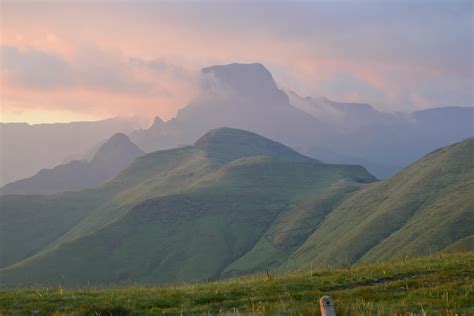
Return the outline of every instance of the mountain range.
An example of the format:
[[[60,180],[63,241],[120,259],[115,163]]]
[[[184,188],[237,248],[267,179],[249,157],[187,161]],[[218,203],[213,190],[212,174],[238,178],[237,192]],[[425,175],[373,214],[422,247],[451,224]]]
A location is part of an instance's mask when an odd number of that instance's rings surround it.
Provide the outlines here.
[[[88,152],[96,152],[99,146],[116,133],[121,132],[127,134],[140,127],[141,123],[135,118],[113,118],[94,122],[80,122],[45,124],[7,123],[0,123],[0,187],[6,184],[35,175],[42,169],[50,169],[73,160],[88,158]]]
[[[75,191],[89,188],[93,188],[113,177],[120,171],[132,163],[134,159],[144,154],[125,134],[117,133],[104,143],[98,150],[93,157],[91,161],[83,160],[74,160],[68,163],[60,165],[52,169],[44,169],[40,171],[35,175],[31,177],[13,182],[6,185],[0,189],[0,195],[11,194],[49,194],[66,191]]]
[[[304,143],[311,143],[315,136],[324,131],[324,123],[318,121],[309,114],[290,105],[288,96],[278,88],[269,71],[262,64],[231,64],[222,66],[214,66],[202,69],[201,95],[195,99],[187,106],[178,111],[176,117],[164,123],[158,117],[149,129],[139,130],[130,134],[131,140],[146,152],[176,147],[181,144],[191,144],[196,138],[210,130],[224,126],[252,131],[291,146],[296,139]]]
[[[302,155],[284,145],[248,131],[220,127],[207,133],[189,146],[155,152],[136,158],[131,165],[105,184],[93,189],[42,196],[36,195],[8,195],[0,197],[0,249],[0,280],[4,286],[37,284],[54,285],[63,280],[66,286],[103,285],[111,283],[168,283],[213,279],[274,269],[284,270],[314,265],[341,265],[347,262],[371,261],[405,255],[415,255],[451,249],[473,250],[474,168],[474,137],[438,150],[424,157],[389,179],[380,182],[361,166],[330,164]]]
[[[304,151],[311,156],[317,156],[321,159],[337,163],[354,163],[363,165],[380,178],[384,178],[393,174],[410,163],[437,148],[457,142],[474,135],[474,109],[467,107],[450,107],[422,110],[411,113],[385,113],[376,110],[368,104],[346,103],[339,103],[323,98],[301,98],[293,92],[289,92],[290,102],[313,116],[324,119],[329,125],[338,129],[340,134],[333,133],[328,136],[328,142],[318,140],[317,144]]]
[[[147,152],[189,144],[197,137],[209,130],[223,126],[248,130],[283,143],[305,154],[330,163],[361,164],[380,179],[390,176],[417,159],[437,148],[457,142],[474,135],[474,107],[449,107],[423,110],[410,113],[389,113],[381,112],[366,104],[334,102],[325,98],[302,97],[291,91],[286,93],[278,87],[269,71],[261,64],[231,64],[209,67],[202,70],[201,95],[177,113],[176,117],[166,122],[157,117],[150,128],[136,131],[130,134],[132,141]]]
[[[104,141],[117,132],[128,134],[133,142],[146,152],[179,147],[192,144],[195,139],[212,129],[224,126],[248,130],[283,143],[306,155],[331,163],[362,165],[380,179],[391,176],[412,162],[437,148],[458,142],[474,135],[474,108],[454,106],[422,110],[410,113],[388,113],[379,111],[368,104],[336,102],[323,97],[302,97],[293,91],[284,91],[279,89],[270,72],[261,64],[234,64],[207,67],[201,70],[200,94],[178,112],[175,117],[165,122],[157,117],[149,128],[141,129],[141,122],[132,118],[118,118],[94,122],[81,122],[62,124],[44,124],[30,125],[22,123],[0,123],[1,154],[0,159],[0,186],[35,175],[42,169],[49,169],[76,160],[90,159]]]

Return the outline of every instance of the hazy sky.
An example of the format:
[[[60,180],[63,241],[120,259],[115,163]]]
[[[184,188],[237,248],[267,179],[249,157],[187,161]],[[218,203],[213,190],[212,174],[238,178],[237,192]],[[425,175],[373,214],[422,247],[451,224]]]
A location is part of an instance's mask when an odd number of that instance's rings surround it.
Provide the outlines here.
[[[9,1],[1,0],[0,74],[2,115],[0,121],[51,122],[101,118],[123,115],[170,118],[196,94],[199,69],[210,65],[237,62],[261,62],[271,71],[280,87],[292,89],[301,95],[324,96],[337,101],[367,102],[382,110],[401,111],[450,105],[473,106],[473,1],[468,1],[285,1],[195,1],[189,2],[131,1]]]

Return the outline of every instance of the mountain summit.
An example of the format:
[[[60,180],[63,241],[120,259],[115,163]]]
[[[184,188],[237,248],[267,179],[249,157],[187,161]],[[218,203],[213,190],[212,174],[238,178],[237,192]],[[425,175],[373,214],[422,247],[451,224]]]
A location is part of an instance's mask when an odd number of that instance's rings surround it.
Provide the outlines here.
[[[131,134],[131,139],[141,148],[149,152],[159,149],[172,148],[182,144],[191,144],[196,137],[205,133],[210,130],[224,126],[251,131],[291,146],[295,143],[309,143],[314,136],[324,133],[324,124],[320,122],[309,114],[292,106],[287,95],[277,86],[270,72],[261,64],[235,64],[218,65],[202,69],[202,75],[201,94],[189,103],[189,105],[179,110],[175,118],[163,124],[154,124],[148,129],[143,129]]]
[[[116,133],[100,147],[89,164],[93,168],[100,170],[105,173],[104,176],[108,178],[116,174],[120,170],[124,168],[132,162],[135,158],[145,154],[138,146],[131,142],[128,136],[122,133]]]
[[[220,89],[229,89],[238,97],[256,101],[270,101],[270,103],[258,104],[254,104],[254,106],[273,105],[271,102],[282,103],[288,103],[288,98],[285,93],[278,88],[270,72],[260,63],[247,64],[233,63],[234,64],[212,66],[207,68],[203,68],[202,72],[207,80],[208,88],[215,90],[218,94]]]
[[[127,134],[143,126],[139,119],[130,117],[117,117],[100,121],[42,124],[10,123],[0,123],[0,136],[1,140],[0,155],[1,164],[0,187],[6,184],[35,175],[40,170],[53,167],[77,159],[82,159],[85,153],[96,148],[97,144],[106,140],[119,131]]]
[[[205,151],[210,155],[218,155],[219,158],[227,161],[231,161],[243,157],[263,155],[291,161],[311,162],[318,162],[317,160],[304,156],[290,148],[280,143],[271,140],[254,133],[243,130],[230,128],[218,128],[207,133],[195,142],[194,146]]]
[[[278,86],[269,70],[264,65],[257,63],[235,63],[224,65],[216,65],[201,69],[201,93],[186,106],[178,111],[176,117],[166,122],[156,121],[150,128],[137,131],[130,135],[133,142],[147,152],[192,144],[196,138],[210,130],[224,126],[242,129],[254,132],[299,150],[303,153],[329,163],[352,164],[362,165],[379,178],[383,178],[393,174],[434,149],[454,143],[474,135],[472,126],[473,108],[459,108],[431,109],[414,113],[391,113],[379,111],[368,104],[358,103],[335,102],[323,97],[302,97],[291,91],[286,94]]]
[[[0,194],[50,194],[60,192],[81,190],[87,188],[92,188],[116,175],[121,170],[131,163],[135,158],[144,154],[124,133],[116,133],[100,147],[90,162],[83,160],[75,160],[68,163],[57,166],[51,169],[44,169],[40,171],[32,177],[13,182],[6,185],[0,189]]]

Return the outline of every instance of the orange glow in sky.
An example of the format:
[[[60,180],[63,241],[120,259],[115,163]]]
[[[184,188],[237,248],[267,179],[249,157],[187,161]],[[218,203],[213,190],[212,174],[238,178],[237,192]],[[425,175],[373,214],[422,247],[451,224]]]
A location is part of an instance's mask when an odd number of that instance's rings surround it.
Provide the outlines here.
[[[285,3],[274,5],[267,3],[222,3],[209,2],[167,3],[140,2],[115,3],[104,1],[38,2],[4,1],[1,8],[0,60],[1,108],[0,121],[33,123],[99,119],[116,116],[132,115],[149,119],[157,115],[165,119],[171,118],[199,92],[199,69],[210,65],[237,62],[261,62],[271,71],[280,87],[294,90],[303,95],[324,96],[340,101],[364,102],[387,111],[415,110],[419,108],[454,105],[472,106],[472,40],[470,24],[472,17],[472,3],[460,1],[450,5],[448,10],[442,2],[427,9],[415,3],[384,4],[392,8],[382,7],[372,2],[357,4],[353,2]]]

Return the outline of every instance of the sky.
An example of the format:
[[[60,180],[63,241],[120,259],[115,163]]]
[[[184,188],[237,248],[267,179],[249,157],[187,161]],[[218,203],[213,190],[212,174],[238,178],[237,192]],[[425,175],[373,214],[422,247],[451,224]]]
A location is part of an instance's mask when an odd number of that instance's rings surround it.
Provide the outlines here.
[[[93,120],[117,116],[136,116],[150,120],[157,115],[166,120],[171,118],[199,93],[200,68],[218,64],[259,62],[268,67],[280,88],[294,91],[303,96],[324,96],[336,101],[369,103],[382,111],[397,112],[444,106],[474,106],[473,62],[473,2],[452,0],[438,1],[206,1],[81,1],[1,0],[0,5],[0,72],[1,122],[41,123]]]

